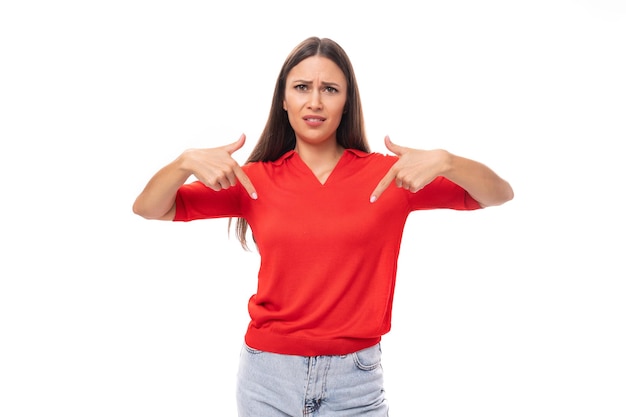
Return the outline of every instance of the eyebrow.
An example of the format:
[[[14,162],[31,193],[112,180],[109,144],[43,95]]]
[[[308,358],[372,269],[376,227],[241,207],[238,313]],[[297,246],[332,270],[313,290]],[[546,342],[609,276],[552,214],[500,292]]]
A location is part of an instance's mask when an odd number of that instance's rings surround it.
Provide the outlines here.
[[[309,80],[299,79],[292,81],[292,84],[312,84],[313,82]],[[337,87],[341,87],[341,85],[337,83],[333,82],[327,82],[323,81],[320,83],[324,86],[330,86]]]

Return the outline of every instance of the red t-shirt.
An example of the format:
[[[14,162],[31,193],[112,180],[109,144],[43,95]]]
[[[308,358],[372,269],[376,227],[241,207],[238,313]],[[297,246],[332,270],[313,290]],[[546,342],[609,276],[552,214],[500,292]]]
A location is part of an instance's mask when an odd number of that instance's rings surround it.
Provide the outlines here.
[[[347,354],[376,344],[390,328],[397,264],[403,230],[408,214],[413,210],[443,208],[462,210],[479,209],[480,205],[462,188],[443,177],[439,177],[415,194],[391,184],[373,204],[368,199],[379,182],[397,160],[396,156],[347,149],[325,183],[321,183],[296,152],[290,151],[274,162],[259,162],[247,164],[243,168],[256,188],[259,198],[253,201],[241,185],[217,192],[196,181],[182,186],[177,193],[175,221],[225,217],[243,217],[248,221],[261,257],[257,292],[250,298],[248,308],[251,319],[245,338],[248,346],[265,351],[306,356]]]

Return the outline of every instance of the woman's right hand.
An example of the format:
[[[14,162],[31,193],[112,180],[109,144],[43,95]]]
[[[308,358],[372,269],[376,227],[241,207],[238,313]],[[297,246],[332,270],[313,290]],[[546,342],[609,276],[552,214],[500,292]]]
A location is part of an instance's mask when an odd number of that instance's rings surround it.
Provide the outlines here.
[[[192,175],[208,187],[217,191],[223,190],[235,185],[239,181],[253,200],[257,198],[256,190],[247,175],[231,155],[245,144],[245,135],[243,135],[235,142],[221,147],[206,149],[191,149],[183,152],[176,160],[159,170],[149,181],[143,190],[136,199],[133,205],[134,213],[149,219],[172,220],[175,215],[175,200],[178,188]]]
[[[244,145],[246,137],[243,133],[238,140],[230,144],[216,148],[202,149],[191,149],[184,151],[180,158],[182,167],[190,172],[201,182],[206,186],[216,191],[218,191],[232,187],[239,181],[253,200],[257,198],[256,190],[248,177],[237,162],[232,158],[232,154]]]

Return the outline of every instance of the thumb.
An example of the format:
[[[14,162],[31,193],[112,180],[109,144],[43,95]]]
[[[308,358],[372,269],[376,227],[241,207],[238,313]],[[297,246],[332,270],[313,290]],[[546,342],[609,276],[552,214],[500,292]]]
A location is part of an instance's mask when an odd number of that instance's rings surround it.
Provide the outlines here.
[[[397,145],[391,141],[390,137],[388,135],[386,136],[385,137],[385,145],[389,151],[399,156],[403,153],[405,148],[401,146]]]
[[[245,134],[242,134],[237,141],[234,142],[223,147],[229,154],[231,154],[238,150],[244,145],[246,137]]]

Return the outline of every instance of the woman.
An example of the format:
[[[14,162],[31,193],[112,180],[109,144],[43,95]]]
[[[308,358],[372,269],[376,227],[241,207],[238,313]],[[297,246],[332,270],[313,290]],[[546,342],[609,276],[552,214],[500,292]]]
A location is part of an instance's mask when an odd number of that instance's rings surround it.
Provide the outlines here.
[[[249,247],[246,238],[250,231],[261,258],[257,292],[249,301],[250,320],[241,354],[237,388],[239,416],[387,416],[388,406],[384,396],[380,344],[381,338],[390,328],[397,262],[404,225],[410,211],[441,208],[469,211],[503,203],[513,198],[511,186],[483,164],[440,150],[419,150],[398,146],[385,137],[385,145],[395,156],[370,152],[365,133],[360,97],[352,65],[344,50],[334,40],[311,37],[299,44],[286,59],[277,80],[267,125],[246,163],[241,167],[231,155],[245,144],[244,134],[236,142],[217,148],[187,150],[155,174],[137,198],[132,210],[145,218],[180,221],[222,217],[237,218],[237,235],[245,249]],[[197,181],[185,183],[193,174]]]

